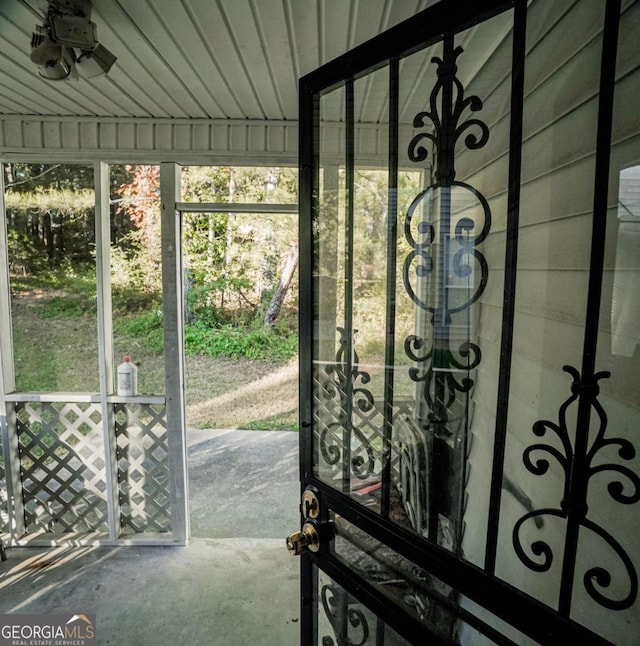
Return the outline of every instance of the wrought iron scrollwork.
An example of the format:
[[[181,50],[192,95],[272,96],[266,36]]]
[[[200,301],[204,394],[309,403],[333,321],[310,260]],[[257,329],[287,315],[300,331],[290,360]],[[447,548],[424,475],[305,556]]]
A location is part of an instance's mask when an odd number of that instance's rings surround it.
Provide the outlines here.
[[[571,395],[559,409],[558,423],[543,419],[533,425],[533,433],[542,439],[549,431],[559,439],[562,449],[541,441],[530,446],[523,452],[523,461],[528,471],[537,476],[544,476],[550,468],[552,459],[561,467],[565,480],[563,497],[558,508],[547,508],[530,512],[520,518],[513,528],[513,544],[518,557],[530,569],[537,572],[546,572],[550,570],[554,557],[552,545],[543,540],[533,541],[526,551],[521,530],[530,520],[553,516],[566,522],[568,538],[573,523],[577,542],[578,530],[587,530],[601,539],[620,561],[628,577],[628,593],[621,599],[614,599],[603,593],[612,583],[612,574],[603,567],[595,566],[588,569],[583,578],[584,587],[592,599],[607,609],[620,610],[628,608],[635,602],[638,592],[638,575],[630,558],[620,543],[604,528],[588,518],[587,494],[593,477],[599,474],[608,474],[610,479],[607,485],[608,494],[615,502],[628,505],[640,501],[640,477],[626,466],[608,462],[595,465],[595,459],[605,447],[617,447],[617,456],[626,462],[635,458],[635,450],[631,442],[623,438],[605,438],[608,417],[598,399],[600,380],[611,375],[607,372],[596,373],[591,379],[584,380],[576,368],[564,365],[564,370],[572,376]],[[597,430],[589,447],[589,427],[577,427],[573,443],[566,417],[572,404],[588,406],[596,416]],[[564,589],[569,598],[574,584],[573,575],[576,559],[576,547],[565,544],[562,582],[561,597]],[[565,572],[571,573],[570,577],[565,577]]]
[[[449,247],[448,258],[442,258],[447,264],[443,267],[437,267],[438,259],[433,257],[433,246],[436,241],[436,232],[434,224],[428,220],[421,220],[415,225],[417,208],[424,202],[428,204],[434,200],[435,191],[441,186],[437,183],[418,194],[407,210],[404,226],[404,235],[412,249],[405,259],[403,270],[403,280],[405,288],[414,303],[423,309],[435,315],[442,310],[441,317],[444,322],[450,322],[451,315],[465,310],[478,300],[485,290],[488,280],[488,265],[486,259],[477,247],[489,235],[491,224],[491,211],[488,203],[482,194],[470,185],[462,182],[454,181],[447,188],[459,187],[469,191],[477,198],[483,213],[483,223],[477,235],[471,239],[470,235],[479,223],[467,216],[457,220],[452,241],[458,246],[452,255]],[[464,278],[479,275],[478,283],[473,292],[464,302],[453,305],[449,301],[443,311],[442,304],[430,302],[419,295],[411,283],[412,273],[422,280],[435,273],[436,269],[443,270],[458,278]],[[443,235],[450,236],[449,224],[444,218],[441,222],[441,244]],[[475,272],[471,260],[478,264],[479,272]],[[442,280],[447,274],[440,274]],[[415,226],[417,236],[412,231]]]
[[[433,57],[430,61],[437,65],[437,80],[430,95],[429,110],[420,112],[414,118],[413,127],[418,128],[425,127],[427,118],[433,125],[433,131],[422,132],[414,136],[409,145],[408,158],[414,162],[424,162],[428,156],[428,150],[420,143],[425,139],[430,139],[437,151],[437,168],[435,174],[438,185],[450,185],[455,178],[454,154],[457,142],[464,132],[475,127],[480,133],[468,132],[464,142],[469,149],[478,149],[484,146],[489,138],[489,129],[485,123],[476,118],[468,119],[459,124],[460,120],[467,107],[472,112],[480,111],[483,106],[481,99],[475,95],[464,98],[464,88],[456,75],[457,71],[456,61],[463,52],[463,47],[453,48],[449,41],[445,38],[443,58]],[[442,98],[442,113],[438,111],[438,100]]]
[[[326,425],[321,431],[319,445],[322,456],[329,465],[337,464],[342,458],[342,450],[344,446],[344,430],[349,429],[357,439],[360,449],[351,459],[351,469],[355,476],[362,479],[369,477],[375,471],[375,453],[374,448],[367,436],[359,429],[352,413],[355,406],[361,414],[372,410],[375,405],[373,394],[365,387],[370,381],[370,374],[359,369],[359,358],[354,349],[352,353],[352,362],[347,362],[347,338],[344,328],[337,327],[340,337],[339,347],[335,359],[335,364],[326,367],[327,378],[320,386],[325,399],[334,399],[337,403],[338,416],[336,421]],[[343,437],[341,441],[336,438]]]
[[[429,418],[432,423],[440,423],[443,432],[457,393],[469,393],[474,381],[467,375],[461,378],[459,374],[477,367],[482,359],[479,345],[468,340],[455,342],[451,337],[452,316],[469,309],[484,293],[488,280],[488,263],[477,247],[488,236],[491,226],[491,211],[488,202],[478,190],[469,184],[456,180],[455,159],[456,146],[463,135],[466,147],[474,150],[484,147],[489,138],[489,128],[478,118],[464,118],[468,111],[477,112],[484,105],[478,96],[464,97],[464,88],[457,76],[457,59],[464,52],[461,47],[453,48],[453,36],[444,39],[443,58],[434,57],[430,61],[437,65],[437,81],[430,94],[429,109],[418,113],[413,124],[415,128],[429,126],[427,131],[416,134],[409,144],[408,155],[412,162],[424,162],[430,154],[423,142],[430,141],[434,147],[435,183],[416,196],[407,211],[404,226],[404,235],[411,248],[403,263],[403,280],[406,291],[416,305],[433,316],[433,339],[431,348],[425,351],[425,340],[417,335],[408,336],[404,345],[406,355],[420,366],[410,369],[410,379],[424,384],[424,398],[430,410]],[[452,188],[470,192],[480,206],[481,218],[457,217],[454,224],[451,199]],[[460,290],[456,291],[457,302],[452,295],[451,283],[468,280],[466,297],[460,298]],[[436,282],[432,290],[414,288],[413,280],[420,284],[430,277]],[[430,213],[438,195],[439,213]],[[422,217],[416,217],[422,205]]]
[[[456,400],[456,393],[468,393],[473,386],[473,380],[468,376],[460,379],[451,369],[466,371],[476,368],[481,363],[481,352],[478,345],[468,341],[461,344],[458,350],[458,357],[450,348],[448,343],[439,347],[434,346],[424,354],[418,353],[424,346],[424,340],[415,335],[410,335],[405,341],[404,347],[407,355],[411,360],[426,367],[423,368],[410,367],[409,374],[411,380],[424,383],[423,395],[430,411],[429,420],[434,423],[443,423],[448,421],[448,412]],[[437,352],[437,361],[433,358]]]
[[[349,607],[347,594],[336,586],[327,584],[322,587],[321,594],[322,606],[336,636],[338,646],[363,646],[369,641],[369,628],[367,619],[363,611],[358,608]],[[335,642],[331,637],[325,635],[322,639],[323,646],[334,646]],[[349,625],[357,635],[354,639],[350,634],[345,634],[345,630],[349,630]]]

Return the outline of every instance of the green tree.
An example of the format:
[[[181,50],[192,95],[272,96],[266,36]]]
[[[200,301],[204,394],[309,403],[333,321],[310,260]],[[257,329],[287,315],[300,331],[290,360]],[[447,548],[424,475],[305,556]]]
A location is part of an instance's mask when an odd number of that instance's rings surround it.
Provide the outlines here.
[[[112,270],[114,285],[159,294],[162,286],[161,271],[160,192],[159,171],[158,165],[126,165],[125,170],[130,177],[114,191],[119,198],[112,218],[112,228],[116,233],[112,242]]]
[[[190,317],[195,306],[246,313],[250,316],[268,305],[280,278],[279,268],[291,242],[295,243],[297,235],[291,233],[293,217],[252,214],[211,213],[207,214],[189,214],[184,220],[185,251],[187,256],[189,293],[194,294],[189,312]],[[234,202],[249,203],[254,202],[293,203],[297,201],[297,174],[295,169],[226,167],[188,167],[183,170],[183,200],[220,203]]]
[[[92,264],[95,241],[94,186],[94,165],[69,164],[6,163],[3,166],[11,270],[19,273],[29,274],[46,269],[55,269],[65,267],[80,270],[88,264]],[[123,182],[126,172],[123,167],[113,167],[112,184]]]

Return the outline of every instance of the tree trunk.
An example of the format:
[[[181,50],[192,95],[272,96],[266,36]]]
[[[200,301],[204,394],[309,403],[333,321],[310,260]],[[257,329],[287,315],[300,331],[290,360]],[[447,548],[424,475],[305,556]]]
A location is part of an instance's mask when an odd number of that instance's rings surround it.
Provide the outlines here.
[[[15,169],[14,164],[10,163],[6,163],[4,166],[5,170],[5,188],[10,187],[16,180]]]
[[[282,306],[297,266],[299,257],[297,244],[293,244],[287,255],[281,277],[275,292],[267,309],[265,314],[264,323],[264,327],[272,327],[276,322],[280,313]]]

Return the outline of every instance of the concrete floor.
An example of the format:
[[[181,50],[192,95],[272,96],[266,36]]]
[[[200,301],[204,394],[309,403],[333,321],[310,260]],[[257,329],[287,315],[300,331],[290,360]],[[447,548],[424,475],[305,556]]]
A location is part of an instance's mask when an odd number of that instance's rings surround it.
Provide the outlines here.
[[[188,547],[56,548],[9,548],[7,561],[0,564],[0,613],[72,613],[96,614],[98,644],[118,646],[173,646],[177,644],[206,644],[216,646],[292,646],[299,643],[298,576],[299,561],[288,554],[284,546],[284,535],[296,528],[298,501],[297,434],[285,432],[236,431],[194,431],[189,433],[189,461],[192,537]]]

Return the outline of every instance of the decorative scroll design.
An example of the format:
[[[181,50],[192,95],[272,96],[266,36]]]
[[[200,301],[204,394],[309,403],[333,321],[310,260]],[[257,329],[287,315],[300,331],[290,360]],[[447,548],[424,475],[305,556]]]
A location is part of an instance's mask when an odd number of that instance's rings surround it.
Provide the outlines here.
[[[463,51],[461,47],[453,48],[453,36],[444,39],[443,58],[434,57],[430,61],[437,65],[437,80],[430,94],[429,109],[416,114],[413,124],[415,128],[422,128],[430,124],[427,131],[416,134],[409,144],[408,155],[412,162],[423,162],[430,154],[423,144],[426,139],[433,144],[436,182],[417,195],[407,211],[404,226],[404,235],[411,248],[403,264],[403,280],[406,291],[416,305],[433,316],[433,338],[431,348],[425,349],[425,340],[416,334],[405,339],[404,348],[407,356],[419,366],[410,369],[410,379],[423,384],[424,398],[429,408],[429,420],[446,435],[451,431],[445,427],[458,393],[469,393],[474,381],[467,376],[460,378],[459,373],[475,369],[481,362],[480,346],[468,340],[452,339],[452,316],[468,310],[484,293],[488,280],[488,263],[477,247],[488,236],[491,225],[491,212],[488,202],[478,190],[467,183],[455,180],[455,155],[457,143],[465,133],[464,144],[471,150],[482,148],[489,140],[489,128],[478,118],[462,118],[467,111],[477,112],[484,106],[479,97],[474,95],[465,98],[463,86],[458,78],[456,61]],[[481,218],[453,216],[452,188],[469,192],[480,206]],[[435,204],[440,208],[433,214]]]
[[[531,520],[537,521],[544,517],[555,517],[565,520],[567,527],[560,595],[570,599],[574,583],[573,576],[576,559],[576,548],[579,530],[587,530],[601,539],[620,561],[628,576],[628,592],[623,599],[613,599],[605,594],[612,581],[611,573],[603,567],[595,565],[584,574],[583,583],[588,594],[600,605],[610,610],[622,610],[630,607],[636,600],[638,591],[638,575],[630,558],[620,543],[604,528],[588,518],[587,494],[593,476],[607,473],[610,479],[607,488],[610,498],[617,503],[629,505],[640,501],[640,477],[626,466],[609,462],[595,464],[595,458],[605,447],[617,447],[617,456],[627,462],[635,457],[635,448],[628,440],[621,438],[606,439],[607,416],[598,399],[600,380],[610,376],[609,372],[596,373],[591,379],[583,380],[578,370],[571,366],[563,366],[564,371],[572,375],[571,395],[559,409],[558,423],[547,420],[537,421],[533,427],[534,435],[543,438],[549,430],[561,442],[562,450],[548,443],[540,442],[530,446],[523,452],[523,461],[528,471],[537,476],[544,476],[550,468],[550,458],[557,462],[565,475],[564,493],[559,509],[549,508],[532,511],[521,517],[513,528],[513,545],[520,560],[530,569],[537,572],[548,572],[554,559],[553,547],[543,540],[535,540],[529,546],[531,554],[527,553],[521,537],[522,528]],[[567,414],[572,403],[581,408],[587,406],[596,416],[597,430],[589,447],[589,416],[586,424],[577,426],[573,444],[567,422]],[[547,454],[548,457],[533,457],[539,453]],[[570,543],[572,534],[576,544]]]
[[[442,218],[439,223],[440,230],[439,243],[447,248],[446,258],[441,251],[440,258],[434,258],[433,246],[436,241],[436,225],[428,219],[416,217],[419,207],[423,205],[423,212],[428,217],[435,217],[431,212],[431,205],[435,201],[436,191],[441,186],[436,183],[419,193],[408,208],[404,224],[404,236],[413,250],[406,257],[403,268],[403,280],[405,288],[414,303],[424,310],[440,317],[443,323],[450,322],[451,315],[466,310],[477,301],[485,290],[488,280],[488,265],[486,259],[476,247],[488,236],[491,225],[491,212],[487,201],[476,189],[465,183],[454,181],[447,188],[460,187],[472,193],[477,199],[482,209],[483,215],[482,227],[475,237],[470,237],[478,223],[470,217],[463,217],[456,221],[453,238],[451,238],[450,221]],[[439,297],[440,303],[431,303],[414,289],[410,278],[415,274],[421,281],[431,277],[442,280],[469,279],[478,275],[479,281],[473,293],[461,303],[452,304],[448,298],[445,309],[442,302],[447,290],[441,290],[434,296]],[[450,197],[448,212],[439,214],[450,218]],[[474,271],[472,260],[479,266],[479,272]],[[446,266],[438,266],[438,260],[446,262]],[[451,248],[453,242],[458,248],[453,252]]]
[[[375,450],[370,440],[357,423],[357,415],[368,413],[374,409],[374,396],[365,386],[371,381],[368,372],[359,370],[359,357],[353,349],[351,362],[347,362],[347,340],[344,328],[337,327],[340,337],[339,347],[335,359],[335,363],[326,367],[327,378],[320,384],[323,398],[337,402],[337,420],[328,424],[321,430],[319,445],[322,456],[328,464],[333,465],[341,461],[343,450],[346,440],[337,438],[345,438],[347,428],[358,441],[359,448],[351,458],[351,470],[356,477],[364,479],[373,474],[375,469]]]
[[[410,525],[420,535],[428,535],[429,493],[429,458],[430,448],[428,438],[416,425],[412,417],[408,414],[396,415],[394,428],[397,434],[397,449],[400,455],[397,478],[398,488],[402,498],[402,503]]]
[[[468,119],[459,124],[460,120],[467,107],[472,112],[479,112],[483,106],[481,99],[475,95],[464,98],[464,88],[456,75],[457,71],[456,61],[464,51],[462,47],[453,48],[452,41],[447,38],[444,42],[444,58],[434,57],[430,61],[437,65],[437,80],[430,95],[429,110],[420,112],[414,117],[413,126],[417,128],[424,127],[428,118],[433,125],[433,130],[417,134],[410,142],[408,154],[411,162],[422,162],[428,158],[428,150],[420,144],[424,139],[430,139],[437,151],[437,167],[434,175],[439,185],[450,185],[455,178],[454,154],[457,142],[463,133],[473,128],[477,128],[478,132],[469,132],[465,138],[464,143],[470,149],[479,149],[487,143],[489,136],[489,129],[485,123],[476,118]],[[438,101],[442,99],[442,114],[438,113]]]
[[[467,376],[460,379],[452,369],[465,372],[475,368],[481,363],[481,351],[477,344],[467,341],[462,344],[458,350],[458,356],[452,351],[448,344],[434,342],[432,348],[424,354],[420,354],[420,350],[424,347],[424,340],[415,335],[410,335],[405,341],[404,348],[407,355],[411,360],[426,367],[422,368],[409,368],[409,376],[413,381],[423,383],[423,394],[430,411],[429,416],[429,421],[435,424],[448,422],[450,416],[449,412],[456,402],[456,393],[468,393],[473,387],[473,380]]]
[[[363,646],[369,641],[369,628],[367,619],[363,611],[357,608],[349,607],[347,593],[336,586],[325,584],[321,590],[322,606],[336,636],[338,646]],[[323,636],[322,641],[322,646],[334,646],[335,642],[330,636]],[[359,636],[353,639],[349,634],[345,634],[345,629],[349,631],[349,625]]]

